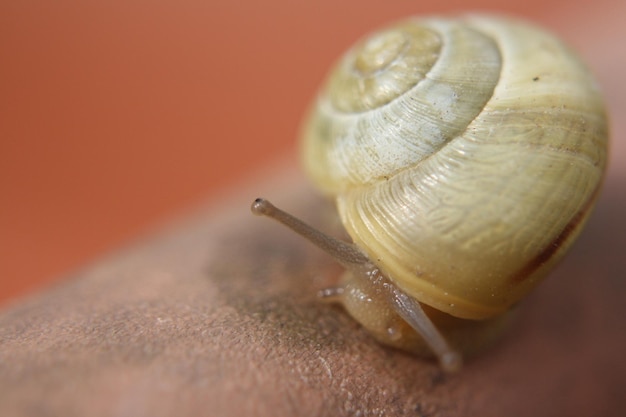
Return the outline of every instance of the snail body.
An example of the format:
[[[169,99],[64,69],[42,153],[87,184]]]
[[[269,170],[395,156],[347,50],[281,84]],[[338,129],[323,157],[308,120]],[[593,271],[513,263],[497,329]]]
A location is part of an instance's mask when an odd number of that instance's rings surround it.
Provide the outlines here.
[[[486,16],[409,19],[374,34],[357,44],[341,59],[321,91],[304,129],[302,151],[304,166],[316,186],[335,199],[340,219],[368,267],[339,260],[348,268],[341,287],[331,293],[381,342],[412,351],[432,350],[446,367],[442,358],[448,354],[451,369],[459,366],[459,357],[450,358],[449,352],[467,351],[490,341],[506,321],[507,312],[533,289],[565,253],[583,227],[599,192],[606,163],[608,134],[605,110],[596,83],[580,60],[556,38],[524,22]],[[437,349],[410,316],[418,308],[442,337],[444,346]],[[397,303],[398,293],[413,301]]]

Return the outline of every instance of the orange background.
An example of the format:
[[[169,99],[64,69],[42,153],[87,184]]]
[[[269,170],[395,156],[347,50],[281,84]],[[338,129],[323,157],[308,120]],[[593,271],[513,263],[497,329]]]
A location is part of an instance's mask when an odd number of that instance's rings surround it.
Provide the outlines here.
[[[0,303],[59,279],[68,272],[140,234],[182,210],[236,184],[272,160],[272,155],[293,151],[299,121],[315,91],[334,59],[361,35],[389,21],[413,14],[470,10],[469,2],[441,0],[437,2],[352,0],[287,1],[281,0],[226,2],[191,0],[112,0],[4,1],[0,5]],[[471,9],[499,11],[528,17],[552,29],[578,48],[598,74],[601,83],[608,83],[607,48],[624,46],[606,43],[625,15],[621,0],[582,1],[560,0],[531,0],[512,2],[480,0],[471,3]],[[621,100],[618,94],[608,90],[609,103]]]

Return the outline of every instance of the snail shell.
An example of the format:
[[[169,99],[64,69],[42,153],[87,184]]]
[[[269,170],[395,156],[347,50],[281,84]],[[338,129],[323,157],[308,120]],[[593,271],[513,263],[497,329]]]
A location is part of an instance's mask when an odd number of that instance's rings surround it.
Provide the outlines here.
[[[278,219],[328,251],[347,268],[341,287],[324,292],[341,302],[352,315],[381,342],[418,353],[435,352],[443,368],[452,372],[460,367],[460,352],[469,352],[489,343],[506,324],[507,312],[534,288],[568,249],[586,222],[599,191],[607,159],[607,120],[598,87],[581,61],[555,37],[527,23],[498,17],[473,15],[456,18],[416,18],[403,21],[368,37],[347,52],[330,75],[304,128],[302,152],[305,169],[318,187],[335,199],[339,215],[354,245],[334,241],[260,199],[253,204],[253,212]]]
[[[321,189],[335,196],[341,221],[354,241],[396,285],[421,302],[459,318],[484,319],[500,315],[527,294],[563,255],[587,220],[601,183],[607,155],[607,122],[598,87],[577,57],[555,37],[521,22],[490,17],[469,16],[457,19],[411,19],[382,31],[359,43],[342,58],[323,90],[304,133],[303,158],[307,172]]]

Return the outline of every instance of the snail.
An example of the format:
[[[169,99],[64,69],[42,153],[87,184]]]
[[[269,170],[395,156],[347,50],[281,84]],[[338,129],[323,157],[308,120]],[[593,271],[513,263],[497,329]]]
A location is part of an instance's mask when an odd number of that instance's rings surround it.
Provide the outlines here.
[[[302,155],[305,169],[317,188],[334,199],[341,222],[353,243],[330,238],[263,199],[254,200],[252,212],[278,220],[331,254],[346,270],[338,287],[321,291],[323,296],[340,304],[381,343],[423,355],[436,357],[443,370],[453,372],[461,368],[464,357],[487,346],[498,337],[510,318],[510,312],[548,273],[563,256],[584,226],[598,195],[606,165],[608,135],[607,118],[599,89],[586,67],[570,49],[553,36],[528,23],[504,17],[473,15],[468,16],[411,18],[394,24],[361,40],[342,57],[321,90],[302,132]]]

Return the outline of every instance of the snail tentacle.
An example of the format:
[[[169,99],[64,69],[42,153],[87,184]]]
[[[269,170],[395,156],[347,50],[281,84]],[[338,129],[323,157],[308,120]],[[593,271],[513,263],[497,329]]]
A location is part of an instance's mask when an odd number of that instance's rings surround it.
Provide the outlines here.
[[[431,320],[425,313],[419,302],[405,293],[396,286],[391,283],[390,290],[390,301],[394,309],[423,339],[437,357],[441,368],[447,372],[453,373],[459,371],[462,366],[462,358],[461,354],[452,348]]]
[[[354,265],[366,265],[370,264],[369,259],[354,245],[329,236],[314,228],[288,213],[276,207],[267,200],[262,198],[258,198],[252,203],[251,210],[255,215],[262,215],[273,219],[281,223],[305,238],[330,255],[338,262],[345,267],[350,267]]]

